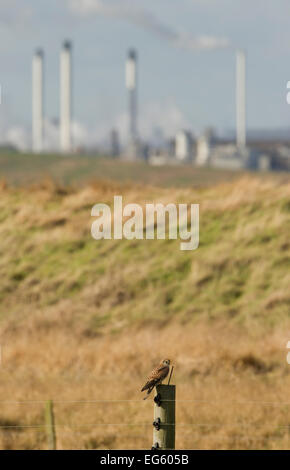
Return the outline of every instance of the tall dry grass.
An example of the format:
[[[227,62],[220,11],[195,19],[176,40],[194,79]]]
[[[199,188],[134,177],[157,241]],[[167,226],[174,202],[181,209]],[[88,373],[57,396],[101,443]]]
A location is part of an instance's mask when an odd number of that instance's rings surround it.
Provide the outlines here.
[[[57,445],[59,449],[73,448],[151,448],[153,401],[142,401],[140,390],[148,371],[163,357],[171,357],[175,366],[173,380],[177,387],[177,415],[176,448],[215,448],[219,449],[262,448],[290,448],[288,439],[289,407],[288,393],[290,382],[289,367],[286,363],[286,333],[278,330],[262,338],[252,338],[244,330],[221,323],[212,325],[200,324],[189,327],[173,323],[160,329],[152,328],[125,331],[115,337],[107,335],[96,338],[85,338],[54,327],[45,331],[25,332],[7,335],[3,350],[3,362],[1,370],[1,396],[0,407],[1,425],[16,425],[37,426],[33,428],[6,429],[1,432],[1,448],[47,448],[45,429],[40,427],[44,422],[44,404],[37,401],[52,398],[55,402]],[[19,404],[6,402],[19,400],[32,402]],[[101,400],[116,400],[112,404]]]
[[[187,189],[171,190],[101,182],[79,189],[58,186],[48,180],[39,187],[14,189],[2,186],[0,206],[0,266],[1,284],[0,337],[2,356],[0,371],[0,448],[5,449],[45,449],[47,445],[44,423],[44,400],[55,400],[57,445],[59,449],[126,448],[151,448],[153,401],[142,401],[140,390],[150,369],[164,357],[172,358],[175,366],[173,380],[177,387],[177,448],[242,449],[289,448],[289,366],[286,362],[286,344],[289,338],[289,235],[290,190],[288,185],[268,180],[263,183],[252,176],[236,182],[198,191]],[[90,238],[90,209],[95,202],[112,202],[113,194],[124,194],[124,202],[201,202],[201,244],[197,252],[186,254],[179,251],[178,242],[96,242]]]

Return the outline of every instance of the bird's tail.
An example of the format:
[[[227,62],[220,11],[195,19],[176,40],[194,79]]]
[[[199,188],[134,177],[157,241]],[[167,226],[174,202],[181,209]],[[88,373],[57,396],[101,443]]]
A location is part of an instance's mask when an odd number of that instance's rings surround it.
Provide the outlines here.
[[[149,388],[146,395],[143,399],[144,400],[146,400],[149,396],[149,395],[152,391],[154,387],[150,388]]]

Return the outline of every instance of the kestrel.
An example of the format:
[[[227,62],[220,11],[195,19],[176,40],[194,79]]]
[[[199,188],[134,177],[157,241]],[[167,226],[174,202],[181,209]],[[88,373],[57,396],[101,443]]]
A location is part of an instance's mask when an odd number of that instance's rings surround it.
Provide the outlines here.
[[[144,399],[144,400],[148,398],[148,396],[152,391],[156,385],[160,384],[167,376],[169,372],[170,368],[170,361],[169,359],[165,359],[161,361],[161,363],[157,367],[153,369],[150,375],[149,375],[146,383],[141,390],[141,392],[147,390],[147,394]]]

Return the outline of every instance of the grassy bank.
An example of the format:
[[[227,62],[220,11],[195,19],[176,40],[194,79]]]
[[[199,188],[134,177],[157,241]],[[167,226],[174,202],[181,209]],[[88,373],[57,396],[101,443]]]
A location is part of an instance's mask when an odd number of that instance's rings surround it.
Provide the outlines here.
[[[130,183],[97,181],[83,186],[57,184],[51,180],[25,187],[2,185],[0,203],[0,279],[2,365],[0,371],[0,425],[43,424],[43,408],[41,403],[19,405],[3,403],[8,400],[40,400],[51,398],[58,400],[139,399],[139,390],[151,366],[163,356],[169,356],[175,363],[175,381],[178,387],[177,421],[185,426],[177,429],[177,446],[181,448],[287,448],[289,412],[287,401],[289,386],[289,367],[286,362],[286,345],[289,335],[290,189],[284,177],[263,178],[247,175],[233,181],[200,188],[170,188]],[[124,203],[169,202],[200,203],[200,247],[192,252],[179,251],[179,240],[139,241],[116,240],[94,241],[91,236],[91,207],[98,202],[112,203],[114,194],[123,194]],[[148,402],[117,403],[113,405],[56,403],[59,448],[151,448],[152,404]],[[46,448],[46,438],[42,428],[0,430],[0,448]],[[142,423],[133,437],[129,426],[118,429],[117,423]],[[111,426],[99,426],[106,421]],[[181,401],[191,399],[191,404]]]
[[[42,180],[44,176],[53,180],[60,184],[72,184],[78,187],[86,184],[88,180],[103,179],[126,183],[135,183],[155,185],[163,187],[202,187],[226,181],[233,181],[240,177],[241,172],[227,170],[203,168],[195,168],[191,165],[167,165],[159,167],[153,167],[143,162],[126,162],[113,158],[91,155],[56,155],[6,154],[0,153],[0,179],[4,179],[10,184],[17,185],[30,184]],[[283,176],[289,181],[290,176]]]

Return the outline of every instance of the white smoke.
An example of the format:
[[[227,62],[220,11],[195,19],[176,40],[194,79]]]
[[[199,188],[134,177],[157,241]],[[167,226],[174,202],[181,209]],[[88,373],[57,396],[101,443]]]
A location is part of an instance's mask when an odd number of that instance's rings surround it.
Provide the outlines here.
[[[45,119],[44,124],[44,151],[53,151],[58,152],[60,148],[59,124],[57,119],[53,120]],[[74,120],[71,124],[71,132],[73,145],[74,149],[85,148],[88,146],[89,133],[87,129],[79,122]]]
[[[22,152],[26,152],[31,150],[32,146],[31,129],[19,125],[14,126],[8,126],[4,129],[2,125],[0,128],[0,146],[11,146]],[[53,151],[58,152],[60,147],[59,140],[59,126],[57,120],[51,120],[46,118],[44,121],[44,137],[43,141],[44,145],[44,151],[50,152]],[[75,148],[88,147],[89,142],[93,147],[97,142],[93,140],[90,142],[90,133],[82,124],[76,121],[72,121],[72,140]]]
[[[4,134],[2,138],[2,143],[5,147],[6,145],[14,147],[17,149],[21,151],[26,151],[29,149],[30,145],[30,136],[26,128],[19,126],[13,126],[9,128],[2,134]]]
[[[164,144],[168,138],[173,137],[180,128],[190,128],[190,123],[176,104],[172,101],[148,103],[144,105],[138,126],[141,136],[148,142],[152,144]],[[77,121],[72,121],[72,138],[74,149],[91,149],[96,148],[108,150],[111,144],[110,138],[110,134],[113,128],[117,130],[122,144],[125,145],[128,139],[128,114],[125,112],[117,116],[113,121],[109,119],[100,123],[93,127],[87,127]],[[18,150],[23,152],[30,151],[32,146],[31,132],[30,128],[18,125],[14,126],[3,126],[0,119],[0,146],[13,146]],[[49,152],[59,152],[59,124],[57,119],[52,120],[46,118],[44,121],[44,151]]]
[[[52,120],[48,119],[45,119],[44,124],[44,151],[54,151],[58,152],[60,147],[59,123],[57,119]],[[89,134],[86,128],[79,122],[74,120],[71,124],[71,130],[72,140],[74,148],[86,147],[88,139]]]
[[[168,41],[173,45],[177,47],[194,50],[208,50],[220,48],[224,48],[229,46],[229,42],[227,38],[220,38],[212,36],[204,35],[193,37],[185,33],[181,33],[162,23],[150,13],[137,7],[132,0],[119,2],[115,0],[67,0],[69,8],[76,14],[87,16],[94,14],[100,14],[104,16],[123,19],[133,24],[141,27],[159,36]]]
[[[44,122],[44,150],[47,151],[58,151],[59,147],[59,128],[58,121],[56,120],[51,120],[45,117]]]
[[[189,122],[176,104],[172,101],[167,101],[163,102],[156,102],[148,103],[142,107],[142,111],[138,125],[139,132],[143,139],[152,144],[156,144],[158,139],[158,145],[165,144],[167,139],[174,137],[177,131],[183,128],[188,129],[191,127]],[[92,147],[97,146],[101,148],[109,148],[110,144],[109,136],[112,128],[116,129],[119,135],[121,144],[126,145],[128,138],[128,115],[125,111],[118,116],[113,121],[104,122],[88,132],[87,146]]]
[[[140,135],[147,141],[151,142],[157,128],[162,129],[163,134],[165,139],[167,139],[174,136],[179,129],[184,128],[189,128],[190,124],[178,106],[173,101],[166,101],[164,102],[153,102],[145,105],[140,116],[140,121],[138,126],[140,131]],[[126,141],[128,137],[128,117],[126,113],[118,117],[115,127],[119,129],[122,141]]]

